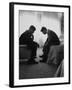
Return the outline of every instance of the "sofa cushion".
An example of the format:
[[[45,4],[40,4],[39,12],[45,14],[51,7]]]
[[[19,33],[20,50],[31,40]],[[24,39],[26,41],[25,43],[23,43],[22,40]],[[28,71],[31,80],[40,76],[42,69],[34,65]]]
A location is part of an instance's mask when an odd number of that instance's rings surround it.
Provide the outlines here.
[[[51,46],[48,56],[47,63],[52,63],[57,65],[61,64],[60,63],[64,58],[64,45],[63,44],[59,45]]]

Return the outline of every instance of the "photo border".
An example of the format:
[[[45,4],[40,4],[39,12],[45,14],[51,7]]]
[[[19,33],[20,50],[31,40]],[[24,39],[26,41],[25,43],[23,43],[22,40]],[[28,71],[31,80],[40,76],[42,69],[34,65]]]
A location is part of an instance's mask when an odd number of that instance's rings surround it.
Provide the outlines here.
[[[53,85],[59,85],[66,84],[70,84],[70,6],[68,5],[56,5],[48,4],[44,4],[30,3],[26,3],[14,2],[10,2],[9,5],[9,86],[12,87],[22,87],[35,86],[40,86]],[[68,46],[69,50],[69,75],[68,80],[69,78],[68,82],[58,83],[54,83],[48,84],[50,83],[46,84],[40,84],[28,85],[24,85],[14,86],[14,5],[27,5],[38,6],[42,6],[49,7],[47,6],[52,7],[58,7],[62,8],[60,7],[64,8],[68,8],[69,10],[69,18],[68,16],[69,20],[69,48]]]

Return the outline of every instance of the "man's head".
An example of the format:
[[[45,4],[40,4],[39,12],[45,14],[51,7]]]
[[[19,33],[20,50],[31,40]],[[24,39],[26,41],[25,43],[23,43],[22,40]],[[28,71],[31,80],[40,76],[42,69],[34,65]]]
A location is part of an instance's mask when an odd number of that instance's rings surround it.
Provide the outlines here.
[[[41,30],[41,31],[43,34],[47,34],[47,28],[46,27],[42,27]]]
[[[35,29],[36,30],[35,26],[31,25],[29,29],[31,33],[34,33]]]

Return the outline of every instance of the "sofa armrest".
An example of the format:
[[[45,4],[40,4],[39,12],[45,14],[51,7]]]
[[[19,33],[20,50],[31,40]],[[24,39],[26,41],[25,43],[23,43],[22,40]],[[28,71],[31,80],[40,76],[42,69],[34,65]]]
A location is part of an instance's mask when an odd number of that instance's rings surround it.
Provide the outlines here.
[[[19,45],[19,59],[29,59],[31,55],[31,51],[32,50],[28,49],[27,45]]]

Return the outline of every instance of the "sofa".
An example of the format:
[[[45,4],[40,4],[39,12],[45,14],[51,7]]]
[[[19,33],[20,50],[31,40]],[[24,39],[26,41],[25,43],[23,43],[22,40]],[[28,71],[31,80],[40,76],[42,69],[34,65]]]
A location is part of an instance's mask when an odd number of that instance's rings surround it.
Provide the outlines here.
[[[21,61],[25,61],[29,59],[31,55],[31,50],[26,46],[28,45],[19,45],[19,60]]]
[[[60,45],[51,46],[48,56],[47,63],[49,64],[53,63],[51,64],[59,65],[64,58],[64,44],[60,44]]]
[[[49,64],[53,64],[57,66],[57,69],[54,75],[54,77],[63,77],[64,75],[64,43],[62,43],[59,45],[51,46],[48,56],[47,63]]]

